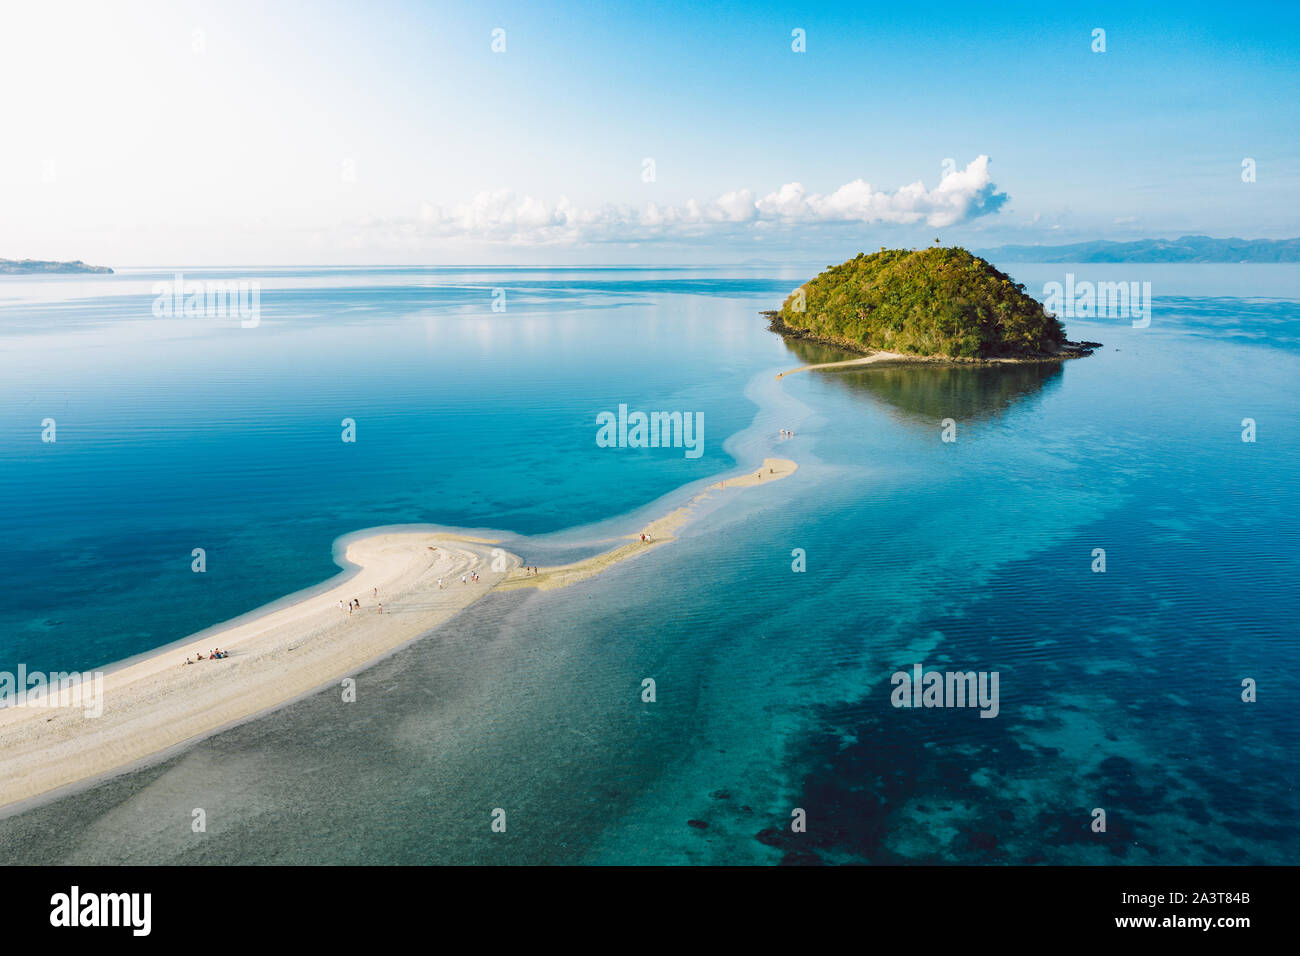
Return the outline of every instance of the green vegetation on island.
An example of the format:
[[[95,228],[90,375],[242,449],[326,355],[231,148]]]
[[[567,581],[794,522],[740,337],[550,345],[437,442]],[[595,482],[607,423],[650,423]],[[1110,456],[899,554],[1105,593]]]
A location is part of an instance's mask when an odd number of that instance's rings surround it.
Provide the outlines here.
[[[90,266],[80,260],[69,262],[25,259],[21,260],[0,259],[0,275],[9,274],[113,274],[113,269],[101,266]]]
[[[972,360],[1003,358],[1044,359],[1086,354],[1093,343],[1067,343],[1062,324],[1010,277],[964,249],[935,247],[919,250],[888,250],[862,255],[828,269],[793,292],[778,311],[768,313],[774,330],[796,337],[808,338],[854,351],[889,351],[927,357]]]

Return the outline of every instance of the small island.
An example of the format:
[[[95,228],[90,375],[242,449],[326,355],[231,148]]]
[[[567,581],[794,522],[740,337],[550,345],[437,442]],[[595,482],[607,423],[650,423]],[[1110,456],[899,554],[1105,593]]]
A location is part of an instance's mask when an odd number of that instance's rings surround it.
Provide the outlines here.
[[[32,259],[14,260],[0,258],[0,275],[20,274],[113,274],[113,270],[109,267],[89,265],[80,260],[66,262]]]
[[[1099,343],[1067,341],[1062,324],[1010,277],[984,260],[959,247],[935,247],[919,250],[887,250],[859,256],[825,271],[793,292],[778,311],[765,312],[773,330],[792,338],[804,338],[865,354],[887,353],[899,359],[966,362],[1055,361],[1091,354]]]

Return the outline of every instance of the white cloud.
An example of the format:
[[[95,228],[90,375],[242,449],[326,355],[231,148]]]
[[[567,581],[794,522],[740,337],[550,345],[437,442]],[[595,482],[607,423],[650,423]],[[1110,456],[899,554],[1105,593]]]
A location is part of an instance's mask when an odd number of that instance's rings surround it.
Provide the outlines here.
[[[367,226],[428,238],[460,238],[524,245],[624,242],[698,238],[740,231],[763,232],[777,226],[865,224],[874,223],[949,227],[997,212],[1007,200],[990,179],[987,156],[980,155],[963,169],[947,173],[932,190],[918,181],[891,192],[879,191],[861,179],[845,184],[829,194],[809,194],[801,183],[789,183],[757,199],[749,189],[732,190],[711,201],[689,200],[679,206],[662,206],[652,202],[643,207],[607,205],[594,209],[580,208],[564,197],[550,203],[504,189],[479,193],[470,202],[453,208],[424,204],[419,222],[372,222]]]

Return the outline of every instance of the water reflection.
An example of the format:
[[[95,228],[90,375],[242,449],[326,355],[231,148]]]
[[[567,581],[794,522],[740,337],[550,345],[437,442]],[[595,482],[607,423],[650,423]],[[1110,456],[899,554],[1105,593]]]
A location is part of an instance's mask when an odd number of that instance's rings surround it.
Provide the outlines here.
[[[1038,395],[1045,387],[1058,387],[1062,379],[1063,363],[1057,362],[1030,363],[982,366],[904,363],[874,365],[861,368],[830,369],[813,373],[852,391],[866,393],[889,406],[902,422],[932,429],[937,421],[950,417],[962,422],[1000,417],[1017,404]],[[802,364],[833,362],[858,357],[839,349],[810,341],[786,339],[786,345]]]

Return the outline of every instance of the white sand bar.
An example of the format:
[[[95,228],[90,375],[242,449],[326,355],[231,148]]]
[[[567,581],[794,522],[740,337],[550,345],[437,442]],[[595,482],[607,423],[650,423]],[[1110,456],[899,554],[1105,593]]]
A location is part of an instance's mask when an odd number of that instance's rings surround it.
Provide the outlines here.
[[[672,541],[703,499],[770,484],[794,474],[798,466],[792,460],[768,458],[758,467],[714,482],[684,505],[653,521],[610,550],[574,564],[524,573],[519,556],[500,550],[493,541],[444,532],[390,531],[355,538],[346,546],[346,560],[359,568],[337,584],[301,593],[113,669],[103,677],[102,715],[88,718],[83,707],[0,706],[0,808],[17,809],[24,801],[141,765],[183,745],[354,675],[367,665],[423,635],[493,589],[567,587],[595,576],[610,566]],[[185,663],[218,648],[231,654],[228,658]],[[360,610],[340,609],[356,598]],[[476,571],[480,581],[461,582]]]
[[[346,558],[360,569],[340,585],[245,616],[108,672],[104,677],[102,716],[87,718],[84,708],[20,705],[0,708],[0,807],[136,764],[150,757],[355,674],[357,670],[427,632],[483,595],[520,560],[505,553],[503,571],[492,572],[494,543],[457,536],[418,532],[393,532],[358,538],[347,545]],[[230,653],[229,658],[182,664],[217,647]],[[350,614],[337,605],[357,598],[362,608]],[[462,584],[460,575],[478,571],[480,582]]]

